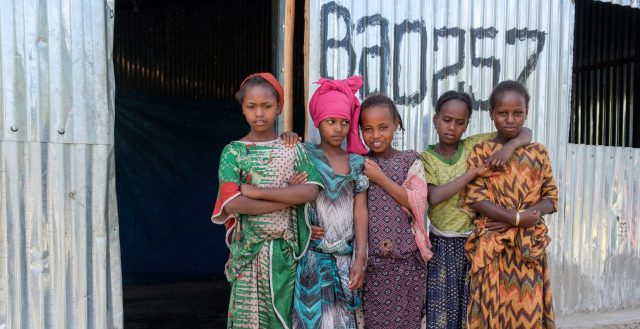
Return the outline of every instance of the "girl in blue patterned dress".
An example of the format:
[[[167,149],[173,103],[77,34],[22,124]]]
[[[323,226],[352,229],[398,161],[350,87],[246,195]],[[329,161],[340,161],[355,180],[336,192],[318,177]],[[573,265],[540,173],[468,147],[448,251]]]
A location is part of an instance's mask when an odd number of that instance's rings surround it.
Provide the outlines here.
[[[321,140],[319,145],[307,143],[304,145],[311,162],[320,174],[324,188],[319,195],[316,201],[310,202],[308,206],[312,228],[312,242],[298,266],[296,277],[294,301],[293,328],[356,329],[354,311],[361,306],[361,289],[364,279],[364,267],[366,262],[367,220],[366,191],[368,187],[368,179],[362,172],[364,157],[351,152],[364,153],[366,149],[360,139],[358,130],[359,102],[354,95],[363,83],[361,77],[355,76],[345,80],[322,79],[317,83],[321,85],[310,100],[310,113],[315,125],[319,129]],[[343,150],[341,144],[347,137],[347,151]],[[304,176],[293,182],[294,183],[304,181]]]

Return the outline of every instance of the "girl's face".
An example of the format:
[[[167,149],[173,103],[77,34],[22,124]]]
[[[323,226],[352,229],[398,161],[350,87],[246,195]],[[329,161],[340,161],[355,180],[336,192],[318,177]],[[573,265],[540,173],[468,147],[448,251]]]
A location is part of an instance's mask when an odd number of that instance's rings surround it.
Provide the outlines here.
[[[465,102],[456,99],[452,99],[443,104],[440,109],[440,112],[434,115],[433,120],[435,126],[439,137],[439,142],[442,144],[451,145],[458,144],[469,123],[469,112],[470,110]]]
[[[523,95],[516,91],[509,90],[501,93],[497,99],[495,106],[490,110],[490,115],[493,120],[499,136],[508,140],[518,135],[522,128],[527,117],[528,111]]]
[[[350,126],[350,122],[348,119],[340,118],[327,118],[320,122],[318,126],[321,138],[322,143],[326,144],[333,147],[340,147],[343,141],[347,135],[349,131]]]
[[[243,113],[253,132],[258,133],[270,133],[274,131],[274,126],[278,113],[278,109],[277,100],[272,90],[266,86],[254,85],[246,89],[242,105]]]
[[[369,107],[363,112],[361,120],[361,127],[364,141],[374,154],[383,154],[391,149],[391,146],[395,132],[398,127],[398,122],[394,121],[392,113],[388,106],[382,105]]]

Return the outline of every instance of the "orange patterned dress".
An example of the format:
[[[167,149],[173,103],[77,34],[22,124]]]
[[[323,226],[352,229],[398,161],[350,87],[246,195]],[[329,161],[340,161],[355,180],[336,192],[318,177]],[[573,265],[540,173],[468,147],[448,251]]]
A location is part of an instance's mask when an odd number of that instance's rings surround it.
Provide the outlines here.
[[[557,210],[558,191],[553,176],[548,153],[542,144],[533,143],[517,149],[507,163],[507,170],[505,174],[486,178],[479,177],[465,187],[463,207],[474,219],[475,228],[471,234],[465,246],[465,251],[471,263],[470,278],[471,283],[468,313],[468,328],[555,328],[551,291],[545,249],[550,240],[544,219],[540,219],[536,225],[528,228],[514,227],[503,233],[487,231],[484,227],[487,218],[474,211],[470,206],[477,202],[488,200],[506,209],[524,210],[543,199],[549,199]],[[503,146],[490,140],[476,145],[468,159],[468,169],[479,166]]]

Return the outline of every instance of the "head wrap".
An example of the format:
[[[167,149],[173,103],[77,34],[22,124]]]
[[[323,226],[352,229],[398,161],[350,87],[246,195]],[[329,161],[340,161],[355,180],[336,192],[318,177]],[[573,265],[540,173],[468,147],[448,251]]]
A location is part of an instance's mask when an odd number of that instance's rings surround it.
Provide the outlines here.
[[[360,102],[355,94],[362,85],[362,76],[353,76],[344,80],[335,80],[323,78],[319,79],[316,83],[320,85],[310,99],[309,108],[310,115],[314,123],[315,127],[319,127],[320,122],[328,118],[336,117],[350,120],[350,128],[347,137],[347,151],[363,155],[367,153],[367,149],[362,142],[359,132],[358,122],[360,114]]]
[[[245,83],[252,78],[256,77],[260,77],[266,81],[274,88],[278,95],[278,104],[279,106],[278,113],[282,112],[284,100],[284,92],[282,87],[278,81],[271,73],[266,72],[264,73],[257,73],[249,75],[248,77],[244,79],[240,86],[241,89]]]

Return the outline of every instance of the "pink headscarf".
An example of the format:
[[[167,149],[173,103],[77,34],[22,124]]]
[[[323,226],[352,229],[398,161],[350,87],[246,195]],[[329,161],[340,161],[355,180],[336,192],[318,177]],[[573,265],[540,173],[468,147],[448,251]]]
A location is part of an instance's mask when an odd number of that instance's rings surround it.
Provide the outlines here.
[[[335,80],[323,78],[319,79],[316,83],[320,85],[310,99],[309,110],[312,119],[316,128],[318,127],[321,121],[331,117],[342,118],[350,120],[350,129],[347,138],[347,152],[364,155],[368,152],[360,137],[358,124],[360,113],[360,102],[355,94],[363,84],[361,76],[353,76],[344,80]]]

